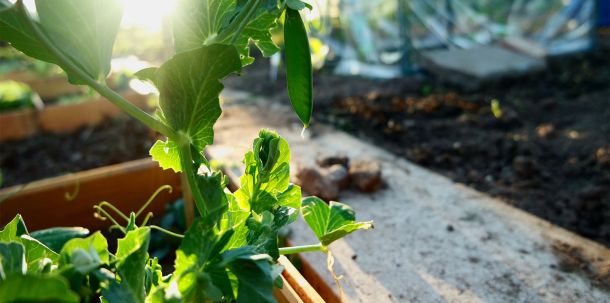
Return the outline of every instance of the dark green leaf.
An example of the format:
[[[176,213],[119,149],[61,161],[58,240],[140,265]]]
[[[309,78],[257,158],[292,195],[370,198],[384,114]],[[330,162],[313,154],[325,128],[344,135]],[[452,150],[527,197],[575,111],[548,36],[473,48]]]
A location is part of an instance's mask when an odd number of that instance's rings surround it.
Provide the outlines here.
[[[0,243],[0,281],[4,280],[8,276],[15,274],[24,275],[26,272],[26,268],[24,247],[21,243],[15,242],[11,242],[7,243]]]
[[[56,252],[60,251],[64,244],[68,241],[74,238],[81,238],[86,236],[89,234],[89,230],[81,227],[57,227],[36,231],[31,233],[30,235],[44,244],[51,249]]]
[[[332,201],[328,204],[324,201],[316,197],[308,197],[303,200],[302,209],[302,213],[305,220],[323,245],[327,246],[336,240],[341,238],[359,229],[367,229],[373,227],[372,221],[362,222],[355,222],[355,213],[348,205]]]
[[[0,285],[0,302],[45,302],[68,303],[76,303],[80,302],[79,297],[71,290],[67,281],[62,276],[54,276],[12,275]]]
[[[273,263],[269,256],[262,254],[254,254],[246,249],[242,249],[239,254],[235,255],[233,251],[228,251],[223,254],[223,258],[229,258],[231,259],[226,266],[237,278],[238,283],[237,302],[246,302],[250,303],[261,302],[276,302],[272,294],[275,278],[274,274],[278,271],[273,270]]]
[[[27,19],[23,19],[24,17],[18,10],[16,5],[7,4],[7,1],[0,1],[0,40],[8,41],[15,48],[21,51],[27,55],[51,63],[57,63],[56,60],[40,42],[36,39],[34,34],[30,29],[27,23]]]
[[[299,12],[287,7],[286,12],[284,28],[285,54],[287,84],[290,100],[295,111],[305,127],[308,127],[311,119],[313,108],[313,91],[312,68],[310,49],[307,33]]]
[[[211,45],[176,55],[160,67],[154,76],[160,92],[160,106],[163,119],[174,130],[182,132],[189,137],[193,146],[198,153],[202,152],[205,146],[213,143],[213,126],[221,113],[219,95],[223,88],[220,80],[232,73],[240,71],[241,67],[236,49],[232,46],[220,45]],[[151,152],[155,160],[163,163],[164,167],[178,169],[177,156],[174,148],[178,145],[174,142],[156,143]]]

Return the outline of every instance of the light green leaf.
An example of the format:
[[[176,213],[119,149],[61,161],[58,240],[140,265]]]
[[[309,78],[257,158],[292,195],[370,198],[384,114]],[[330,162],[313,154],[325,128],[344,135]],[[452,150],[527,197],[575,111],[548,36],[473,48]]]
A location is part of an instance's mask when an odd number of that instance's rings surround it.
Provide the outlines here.
[[[316,197],[308,197],[303,200],[302,205],[302,213],[305,220],[323,245],[327,246],[336,240],[341,238],[359,229],[368,229],[373,227],[372,221],[360,222],[355,222],[355,214],[352,208],[345,204],[332,201],[328,204],[324,201]]]
[[[178,54],[161,66],[157,71],[156,76],[158,88],[160,92],[160,106],[163,116],[170,127],[187,135],[191,140],[192,144],[200,153],[206,145],[213,143],[213,126],[221,113],[219,95],[223,88],[220,80],[232,73],[240,71],[241,67],[236,49],[232,46],[220,45],[213,45]]]
[[[25,250],[24,246],[20,243],[16,242],[11,242],[7,243],[0,243],[0,281],[6,279],[8,275],[15,274],[23,275],[27,272],[27,267],[25,259]]]
[[[62,276],[52,276],[48,275],[42,276],[24,275],[12,275],[0,285],[0,302],[45,302],[68,303],[76,303],[80,302],[80,297],[71,290],[67,281]]]
[[[28,234],[28,232],[23,219],[19,213],[0,231],[0,242],[6,242],[15,241],[20,242],[19,240],[21,235]]]
[[[105,79],[109,72],[113,46],[121,21],[123,8],[119,0],[36,0],[36,7],[41,27],[57,48],[75,64],[77,65],[93,79]],[[72,83],[83,83],[79,79],[71,77]]]
[[[235,13],[235,0],[179,0],[173,20],[173,28],[175,48],[177,53],[183,52],[199,48],[203,46],[209,41],[216,37],[223,27]]]
[[[33,238],[28,235],[22,235],[19,240],[23,245],[25,249],[25,259],[27,263],[27,269],[28,273],[36,273],[40,272],[46,268],[48,263],[57,263],[59,260],[59,255],[43,244],[37,240]]]
[[[31,233],[30,235],[51,249],[56,252],[60,251],[64,244],[68,241],[74,238],[81,238],[86,236],[89,234],[89,230],[81,227],[57,227],[36,231]]]
[[[27,23],[27,19],[22,19],[25,17],[17,10],[17,5],[13,5],[4,0],[0,1],[0,40],[8,41],[13,47],[21,51],[27,55],[51,63],[57,63],[55,59],[39,41],[35,38],[35,34],[31,31]]]
[[[312,116],[313,108],[313,81],[311,57],[308,36],[304,24],[298,11],[287,7],[285,18],[284,30],[285,52],[286,72],[288,92],[293,108],[305,127],[308,127]]]
[[[164,169],[171,169],[177,172],[181,172],[182,170],[180,159],[179,150],[178,146],[175,141],[169,140],[165,141],[157,140],[154,145],[150,148],[149,154],[154,160],[158,162],[160,166]]]

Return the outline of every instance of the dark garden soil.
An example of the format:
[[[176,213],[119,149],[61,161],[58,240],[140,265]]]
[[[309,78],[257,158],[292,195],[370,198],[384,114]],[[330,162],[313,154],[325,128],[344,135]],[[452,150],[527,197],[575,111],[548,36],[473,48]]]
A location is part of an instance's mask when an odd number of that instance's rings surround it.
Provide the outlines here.
[[[0,143],[0,167],[4,181],[2,187],[26,183],[44,178],[66,174],[147,157],[149,148],[154,143],[155,137],[154,133],[137,121],[123,117],[107,121],[95,127],[85,127],[72,134],[63,135],[39,135],[23,140]]]
[[[366,139],[414,162],[443,174],[457,182],[464,183],[568,229],[610,246],[610,47],[606,44],[589,53],[551,59],[547,71],[526,77],[490,83],[475,91],[468,91],[438,83],[429,77],[422,76],[390,81],[379,81],[334,76],[324,72],[315,76],[316,101],[314,115],[316,120],[332,124],[338,128]],[[287,101],[284,78],[276,82],[261,81],[269,74],[265,63],[258,63],[241,78],[231,78],[226,81],[227,86],[246,90]],[[492,100],[497,100],[500,106],[492,110]]]

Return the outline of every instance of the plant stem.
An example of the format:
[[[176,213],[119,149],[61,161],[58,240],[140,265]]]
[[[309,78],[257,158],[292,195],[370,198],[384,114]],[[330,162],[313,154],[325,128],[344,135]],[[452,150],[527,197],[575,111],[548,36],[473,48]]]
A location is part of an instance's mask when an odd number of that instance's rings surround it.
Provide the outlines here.
[[[320,251],[324,252],[328,249],[320,243],[319,244],[311,245],[296,246],[290,247],[285,247],[279,248],[279,253],[282,255],[310,252],[316,252]]]
[[[98,82],[76,65],[57,48],[30,17],[22,1],[18,1],[16,5],[26,22],[37,38],[55,58],[61,66],[69,73],[75,75],[100,94],[122,110],[131,116],[142,122],[150,128],[172,139],[176,138],[176,132],[130,102],[126,100],[120,95],[109,88],[104,84]]]
[[[200,215],[204,218],[207,213],[203,197],[197,185],[196,176],[197,172],[194,171],[192,154],[191,153],[191,146],[190,141],[187,136],[181,134],[178,138],[179,148],[179,152],[181,163],[182,171],[186,177],[188,189],[192,193],[195,204]]]

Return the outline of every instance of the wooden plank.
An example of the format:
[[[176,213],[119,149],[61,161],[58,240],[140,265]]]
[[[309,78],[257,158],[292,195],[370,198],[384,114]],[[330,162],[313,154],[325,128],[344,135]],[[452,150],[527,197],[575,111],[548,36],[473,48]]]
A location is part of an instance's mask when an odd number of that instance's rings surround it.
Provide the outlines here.
[[[0,205],[0,225],[4,225],[14,217],[17,213],[21,213],[30,229],[34,230],[58,226],[80,226],[95,230],[109,227],[109,222],[95,219],[93,215],[93,206],[102,201],[109,201],[122,211],[126,213],[137,210],[150,196],[159,187],[166,184],[173,187],[172,193],[162,192],[151,205],[149,209],[157,216],[164,214],[164,205],[181,197],[180,177],[169,170],[163,170],[149,158],[104,167],[34,182],[26,185],[15,186],[0,191],[0,199],[6,199]],[[66,197],[66,193],[72,194],[78,192],[75,199],[70,202]]]
[[[286,278],[282,276],[283,284],[283,288],[277,288],[277,287],[273,289],[273,294],[276,299],[279,303],[303,303],[303,301],[294,289],[286,279]]]
[[[10,80],[25,83],[44,100],[53,99],[64,95],[80,93],[84,92],[85,90],[83,86],[78,86],[70,84],[66,76],[64,75],[42,76],[29,71],[16,71],[1,76],[0,79],[5,80]]]
[[[282,274],[283,276],[296,292],[304,303],[313,303],[326,302],[322,298],[311,285],[285,256],[280,256],[278,263],[284,267],[284,271]]]

